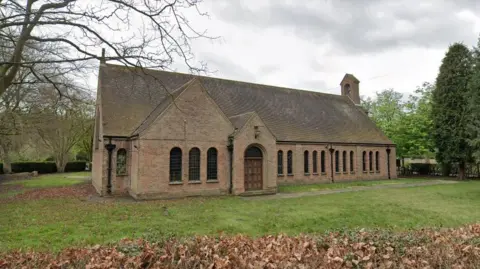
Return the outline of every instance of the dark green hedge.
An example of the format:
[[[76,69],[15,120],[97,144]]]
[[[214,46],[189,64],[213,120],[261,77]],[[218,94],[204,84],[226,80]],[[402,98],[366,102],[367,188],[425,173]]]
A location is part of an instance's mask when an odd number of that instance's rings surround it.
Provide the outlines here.
[[[433,165],[432,164],[418,163],[414,163],[410,164],[410,165],[413,172],[417,172],[420,175],[428,175],[431,170],[433,169]]]
[[[19,162],[17,163],[12,163],[12,172],[15,173],[28,172],[37,171],[42,174],[58,172],[56,166],[54,162]],[[66,164],[65,172],[76,172],[85,171],[86,166],[86,162],[75,161],[77,162],[70,162]],[[3,164],[0,163],[0,173],[3,173]]]
[[[76,161],[74,162],[68,162],[65,168],[65,172],[76,172],[85,171],[86,167],[86,162],[84,161]]]

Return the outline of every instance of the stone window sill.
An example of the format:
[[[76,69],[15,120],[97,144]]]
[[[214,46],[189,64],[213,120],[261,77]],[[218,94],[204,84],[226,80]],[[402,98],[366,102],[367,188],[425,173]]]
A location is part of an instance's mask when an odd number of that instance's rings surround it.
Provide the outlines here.
[[[355,172],[353,171],[351,171],[350,174],[355,174]]]
[[[375,171],[370,171],[371,174],[375,173],[373,172]]]
[[[219,183],[219,180],[207,180],[207,183]]]
[[[311,174],[309,173],[304,173],[305,176],[309,176]]]
[[[286,175],[282,174],[277,174],[278,177],[284,177]]]
[[[364,174],[365,172],[365,174],[369,172],[365,171],[363,171]]]
[[[169,185],[183,185],[183,182],[181,181],[175,181],[173,182],[169,182]]]
[[[320,174],[316,173],[313,173],[314,176],[315,174],[315,176]]]
[[[376,171],[376,173],[380,173],[380,171]]]
[[[321,175],[327,175],[327,173],[326,172],[322,172]]]
[[[293,174],[289,174],[286,176],[290,176],[290,177],[295,175]]]
[[[194,180],[196,181],[188,181],[188,184],[199,184],[203,183],[199,180]]]
[[[115,176],[119,177],[128,176],[128,174],[118,174]]]
[[[335,172],[336,175],[337,173],[337,175],[342,173],[340,172]]]

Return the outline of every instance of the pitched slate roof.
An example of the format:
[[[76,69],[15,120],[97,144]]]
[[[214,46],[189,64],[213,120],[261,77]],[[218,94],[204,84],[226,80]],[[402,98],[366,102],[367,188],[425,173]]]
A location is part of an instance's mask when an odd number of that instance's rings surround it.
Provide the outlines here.
[[[357,83],[361,82],[352,74],[346,73],[342,81],[348,79],[352,80],[353,82]]]
[[[393,144],[375,125],[348,97],[330,94],[249,83],[208,77],[198,76],[201,82],[218,106],[232,122],[234,126],[241,125],[248,119],[248,112],[256,112],[279,141],[364,143],[387,144]],[[160,114],[171,101],[173,96],[186,88],[186,84],[195,77],[195,75],[154,70],[138,70],[117,65],[105,64],[100,67],[99,75],[104,129],[104,135],[117,136],[129,136],[137,132]]]
[[[254,112],[248,112],[244,113],[230,117],[229,118],[230,121],[236,129],[240,130],[246,123],[254,114]]]

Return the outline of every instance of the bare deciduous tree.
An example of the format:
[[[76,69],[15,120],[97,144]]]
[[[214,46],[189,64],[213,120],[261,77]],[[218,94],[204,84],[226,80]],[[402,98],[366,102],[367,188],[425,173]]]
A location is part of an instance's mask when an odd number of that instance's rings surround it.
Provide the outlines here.
[[[83,72],[75,72],[89,67],[90,60],[101,58],[98,51],[101,46],[108,49],[104,59],[117,61],[125,65],[130,66],[167,69],[176,61],[183,61],[192,72],[204,71],[205,67],[202,63],[194,63],[190,43],[192,39],[206,37],[205,32],[197,32],[185,15],[192,11],[201,16],[207,15],[199,11],[198,5],[201,0],[81,0],[0,0],[0,51],[2,55],[0,65],[0,97],[10,87],[17,83],[51,83],[60,94],[57,75],[78,75]],[[33,80],[22,81],[18,74],[23,67],[31,72]],[[55,64],[55,70],[37,69],[43,64]],[[37,52],[37,56],[33,58],[24,57],[27,49]]]
[[[68,161],[69,154],[74,146],[80,143],[83,138],[91,131],[91,112],[92,114],[91,102],[76,102],[69,99],[65,99],[59,102],[53,89],[45,89],[42,103],[33,108],[34,114],[30,119],[30,124],[33,128],[40,141],[51,153],[55,160],[58,172],[63,172]]]
[[[3,163],[3,171],[7,173],[11,172],[11,159],[10,157],[11,153],[21,147],[26,138],[24,131],[25,130],[24,121],[29,99],[32,99],[30,88],[29,85],[14,84],[0,97],[0,159]],[[19,74],[19,76],[25,76],[26,70],[22,70]]]

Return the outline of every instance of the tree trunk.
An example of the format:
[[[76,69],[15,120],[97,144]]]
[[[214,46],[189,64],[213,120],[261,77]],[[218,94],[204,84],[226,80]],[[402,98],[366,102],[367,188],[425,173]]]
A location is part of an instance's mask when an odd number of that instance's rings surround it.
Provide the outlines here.
[[[461,162],[459,163],[458,172],[458,179],[461,180],[465,180],[465,162]]]
[[[62,156],[58,156],[55,161],[58,173],[62,173],[65,172],[65,168],[67,163],[67,156],[61,155]]]
[[[406,175],[405,160],[403,159],[405,159],[402,155],[401,160],[401,172],[402,176],[405,176]]]
[[[4,149],[4,148],[0,146],[0,156],[2,160],[3,164],[3,173],[8,174],[12,172],[11,167],[11,162],[8,151]]]
[[[6,174],[12,173],[11,164],[11,160],[10,162],[9,158],[4,158],[3,161],[3,173]]]
[[[442,176],[446,177],[450,176],[451,168],[450,164],[441,164],[442,174]]]

